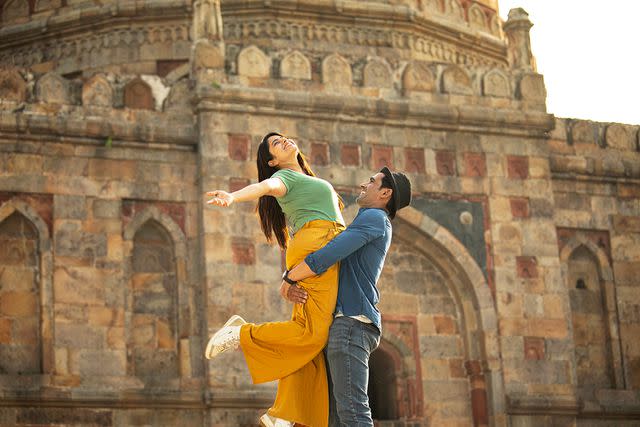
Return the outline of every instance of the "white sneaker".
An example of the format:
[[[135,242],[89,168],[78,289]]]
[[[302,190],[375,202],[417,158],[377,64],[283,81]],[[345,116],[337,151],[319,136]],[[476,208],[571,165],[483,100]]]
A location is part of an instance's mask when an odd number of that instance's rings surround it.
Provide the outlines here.
[[[206,359],[211,359],[221,353],[229,349],[234,349],[238,347],[239,343],[240,327],[247,322],[241,317],[237,315],[233,315],[224,325],[221,329],[214,334],[209,341],[206,348],[205,355]]]
[[[277,418],[265,413],[260,417],[260,423],[261,427],[293,427],[295,423],[278,418]]]

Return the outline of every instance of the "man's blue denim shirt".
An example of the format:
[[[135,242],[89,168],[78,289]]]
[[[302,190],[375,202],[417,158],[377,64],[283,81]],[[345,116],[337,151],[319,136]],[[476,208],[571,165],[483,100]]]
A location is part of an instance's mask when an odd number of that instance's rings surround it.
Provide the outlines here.
[[[335,312],[340,312],[347,316],[365,315],[382,331],[380,313],[376,307],[379,301],[379,293],[376,285],[382,271],[385,257],[390,245],[392,236],[392,227],[386,212],[382,209],[372,208],[361,208],[352,223],[339,235],[321,249],[307,256],[305,261],[313,272],[320,274],[327,270],[330,266],[340,261],[339,285],[337,301]]]

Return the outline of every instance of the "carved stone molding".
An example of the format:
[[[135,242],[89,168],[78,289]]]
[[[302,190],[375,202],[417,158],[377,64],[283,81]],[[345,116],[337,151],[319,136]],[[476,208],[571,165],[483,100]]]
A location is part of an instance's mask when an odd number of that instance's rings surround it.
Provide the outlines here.
[[[67,61],[71,58],[100,60],[100,57],[107,58],[111,50],[115,52],[119,49],[155,45],[164,46],[168,43],[175,43],[186,42],[190,45],[190,29],[188,23],[175,23],[162,25],[154,24],[135,26],[131,28],[125,27],[114,27],[86,34],[76,34],[72,36],[52,39],[42,39],[34,43],[18,46],[0,47],[0,63],[25,68],[44,62]],[[123,62],[127,62],[127,58],[120,58]]]
[[[277,20],[261,18],[233,18],[225,20],[224,31],[225,43],[245,45],[250,40],[266,39],[273,43],[273,40],[285,40],[291,43],[299,43],[299,46],[291,46],[301,50],[311,42],[326,42],[326,50],[335,50],[336,45],[347,45],[377,47],[385,47],[402,50],[408,50],[418,54],[419,59],[475,66],[487,66],[501,68],[506,68],[506,56],[499,60],[500,55],[489,56],[478,53],[478,47],[467,47],[426,35],[416,31],[401,31],[396,28],[373,27],[365,28],[336,24],[327,24],[281,19]],[[317,48],[322,49],[325,44],[318,44]]]

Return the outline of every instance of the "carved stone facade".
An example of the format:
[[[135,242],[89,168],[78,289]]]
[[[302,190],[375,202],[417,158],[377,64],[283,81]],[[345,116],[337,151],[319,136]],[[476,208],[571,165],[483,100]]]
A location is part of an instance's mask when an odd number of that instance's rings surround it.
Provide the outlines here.
[[[227,352],[211,363],[202,358],[207,338],[234,312],[254,322],[286,319],[291,307],[276,295],[282,266],[282,253],[264,241],[251,204],[218,210],[205,205],[204,191],[218,188],[235,190],[255,181],[256,145],[267,131],[277,130],[297,140],[318,175],[331,181],[344,198],[346,220],[354,217],[359,184],[383,164],[409,173],[415,201],[394,220],[394,239],[380,284],[383,330],[380,348],[371,357],[370,397],[377,426],[634,426],[640,418],[640,292],[640,127],[557,118],[546,113],[546,88],[531,53],[527,12],[515,9],[503,26],[494,0],[287,1],[208,0],[148,2],[72,0],[56,1],[0,0],[0,425],[253,426],[274,397],[275,384],[253,386],[240,352]]]

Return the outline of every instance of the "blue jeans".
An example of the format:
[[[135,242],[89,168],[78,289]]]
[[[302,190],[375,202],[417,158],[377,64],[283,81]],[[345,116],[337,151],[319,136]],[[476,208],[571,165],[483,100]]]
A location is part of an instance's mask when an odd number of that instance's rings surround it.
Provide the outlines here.
[[[364,323],[349,317],[337,317],[333,322],[330,330],[326,353],[328,363],[329,385],[330,389],[329,398],[330,403],[329,426],[334,427],[346,426],[351,427],[373,427],[373,422],[367,394],[369,371],[368,363],[370,354],[379,345],[380,333],[376,326]]]

